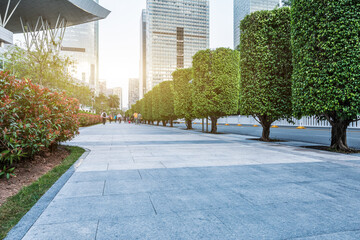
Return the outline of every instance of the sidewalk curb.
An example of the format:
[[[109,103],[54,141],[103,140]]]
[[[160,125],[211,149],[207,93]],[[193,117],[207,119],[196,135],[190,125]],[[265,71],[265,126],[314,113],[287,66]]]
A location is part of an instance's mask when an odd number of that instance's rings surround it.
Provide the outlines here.
[[[52,186],[38,201],[21,219],[8,233],[4,240],[22,239],[34,224],[51,202],[66,183],[74,173],[78,164],[90,154],[90,150],[82,147],[85,151],[80,157]]]

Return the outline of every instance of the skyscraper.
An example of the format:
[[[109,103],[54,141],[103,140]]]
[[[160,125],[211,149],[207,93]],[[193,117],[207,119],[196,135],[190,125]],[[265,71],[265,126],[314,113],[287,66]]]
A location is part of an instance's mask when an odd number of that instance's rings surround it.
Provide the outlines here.
[[[120,104],[119,108],[122,109],[123,105],[122,87],[121,89],[121,87],[116,87],[118,88],[114,88],[112,92],[112,94],[118,96],[120,101],[119,106]]]
[[[146,91],[150,90],[156,85],[163,81],[172,80],[172,72],[178,68],[186,68],[192,66],[192,56],[198,51],[209,47],[209,0],[147,0],[146,17],[146,80]]]
[[[130,110],[131,106],[131,105],[135,104],[139,99],[139,79],[137,78],[130,78],[129,81],[129,87],[128,92],[129,96],[128,97],[128,106]]]
[[[234,48],[238,48],[237,47],[240,43],[240,21],[245,18],[245,16],[253,12],[261,10],[271,10],[273,9],[281,3],[281,0],[234,0]]]
[[[144,97],[144,95],[146,92],[146,44],[146,28],[147,30],[146,23],[146,10],[143,10],[142,12],[140,24],[140,32],[141,36],[140,47],[140,68],[139,87],[139,95],[140,99]]]
[[[97,21],[70,27],[69,26],[66,30],[62,44],[62,54],[70,57],[74,62],[74,66],[71,70],[72,76],[77,79],[95,89],[99,87],[99,74],[98,69],[99,53],[98,55],[99,47],[99,25]],[[98,3],[100,0],[93,0]]]

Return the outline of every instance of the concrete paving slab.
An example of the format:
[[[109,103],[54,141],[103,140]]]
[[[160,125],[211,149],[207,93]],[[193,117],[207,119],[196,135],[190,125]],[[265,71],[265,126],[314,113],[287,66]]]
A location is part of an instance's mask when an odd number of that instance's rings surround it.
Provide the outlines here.
[[[70,182],[66,183],[60,191],[57,196],[58,199],[63,198],[86,197],[84,196],[102,196],[104,191],[106,180],[105,181],[101,181],[81,182]]]
[[[84,240],[95,239],[98,223],[98,221],[86,221],[82,222],[63,223],[59,224],[51,224],[37,225],[31,228],[27,235],[22,240],[32,240],[45,239],[49,240],[70,239],[74,239],[75,235],[77,240]]]
[[[24,239],[203,239],[358,239],[360,228],[360,156],[336,154],[313,150],[301,149],[298,143],[285,145],[247,140],[247,136],[224,134],[214,135],[165,127],[122,124],[105,125],[99,125],[81,129],[81,134],[68,144],[90,148],[91,152],[60,190],[38,218],[33,219],[33,226],[26,234]]]

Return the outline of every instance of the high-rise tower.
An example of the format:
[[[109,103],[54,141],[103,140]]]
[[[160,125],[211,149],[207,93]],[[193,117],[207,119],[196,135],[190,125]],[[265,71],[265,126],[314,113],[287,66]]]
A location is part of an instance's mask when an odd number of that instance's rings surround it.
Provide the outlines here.
[[[245,18],[245,16],[253,12],[261,10],[272,10],[282,2],[278,0],[234,0],[234,48],[238,48],[237,47],[240,43],[240,21]]]
[[[147,27],[146,20],[146,10],[143,10],[142,12],[140,24],[140,33],[141,37],[140,44],[140,67],[139,86],[139,95],[140,99],[144,97],[144,95],[146,92],[146,68],[147,70],[146,63],[146,31]]]
[[[92,88],[96,89],[99,84],[99,73],[98,69],[99,57],[99,25],[98,21],[96,21],[67,28],[62,43],[62,54],[70,57],[74,62],[74,67],[71,71],[73,77],[88,85]],[[99,3],[99,0],[93,0],[98,3]]]
[[[150,90],[156,85],[163,81],[172,80],[172,72],[178,68],[186,68],[192,66],[192,56],[198,51],[209,47],[209,0],[147,0],[146,19],[146,80],[146,91]]]
[[[128,97],[128,108],[130,109],[132,105],[136,103],[139,99],[139,79],[137,78],[130,78],[129,80]]]

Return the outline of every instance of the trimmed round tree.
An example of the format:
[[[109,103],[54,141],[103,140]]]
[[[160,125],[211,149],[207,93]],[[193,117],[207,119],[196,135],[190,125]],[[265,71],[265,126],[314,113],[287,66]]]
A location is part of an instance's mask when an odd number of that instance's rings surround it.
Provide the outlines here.
[[[292,113],[291,94],[292,57],[291,46],[291,26],[290,9],[286,7],[268,11],[258,11],[246,16],[241,22],[240,26],[241,30],[240,56],[241,60],[240,65],[241,76],[240,83],[240,110],[241,114],[253,116],[259,122],[263,128],[261,141],[269,141],[270,129],[272,123],[277,120],[290,118]]]
[[[160,114],[160,89],[158,85],[157,85],[151,89],[152,94],[152,115],[153,121],[157,121],[157,123],[158,127],[161,119]]]
[[[193,113],[192,92],[192,83],[190,82],[193,78],[192,69],[188,68],[186,69],[179,69],[173,72],[172,77],[173,75],[174,97],[174,108],[176,116],[180,118],[184,118],[186,123],[187,129],[192,129],[192,121],[195,117]]]
[[[166,121],[170,121],[170,126],[173,127],[173,122],[176,118],[176,117],[174,109],[174,98],[173,81],[164,81],[159,84],[160,101],[159,106],[160,104],[160,116],[163,121],[163,125],[166,126]]]
[[[152,91],[148,91],[144,96],[145,107],[143,116],[146,122],[147,120],[149,125],[150,124],[153,122],[152,111]]]
[[[293,80],[293,102],[294,112],[297,117],[314,115],[328,120],[332,127],[331,140],[331,149],[350,151],[347,144],[346,131],[350,123],[357,121],[360,111],[360,11],[360,2],[356,0],[332,0],[320,1],[294,0],[292,4],[291,12],[292,16],[292,42],[294,67]]]
[[[221,117],[237,113],[238,109],[239,89],[239,80],[240,76],[239,71],[239,52],[237,51],[225,48],[219,48],[213,51],[211,50],[202,50],[196,53],[193,57],[193,99],[194,112],[195,116],[199,118],[210,117],[212,124],[211,129],[211,133],[217,133],[217,120]]]

